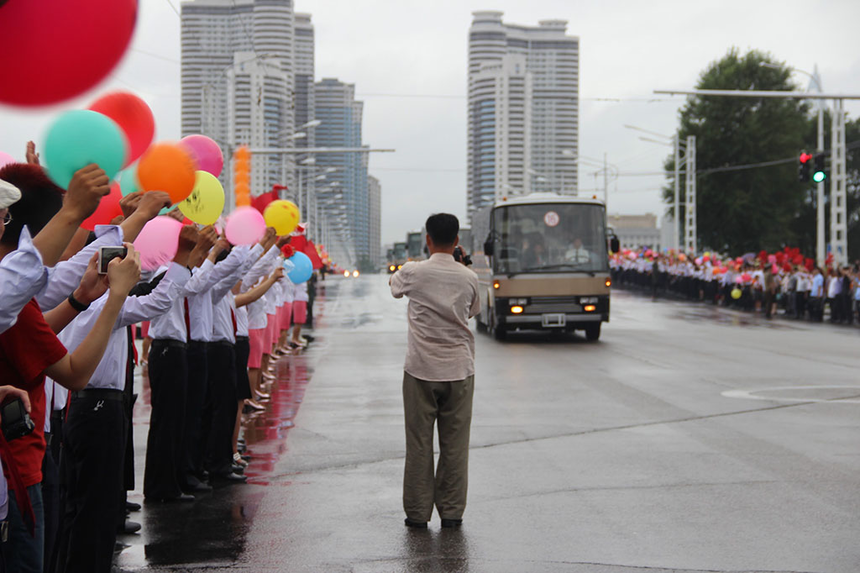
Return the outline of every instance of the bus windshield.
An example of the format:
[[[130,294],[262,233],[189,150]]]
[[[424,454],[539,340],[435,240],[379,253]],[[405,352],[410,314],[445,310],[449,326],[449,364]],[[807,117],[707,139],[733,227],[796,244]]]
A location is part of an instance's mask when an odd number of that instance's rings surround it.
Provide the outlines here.
[[[523,272],[550,273],[577,271],[608,271],[608,260],[603,207],[599,205],[568,203],[544,203],[546,204],[515,205],[496,208],[493,215],[493,237],[495,244],[494,271],[498,273],[519,273]]]

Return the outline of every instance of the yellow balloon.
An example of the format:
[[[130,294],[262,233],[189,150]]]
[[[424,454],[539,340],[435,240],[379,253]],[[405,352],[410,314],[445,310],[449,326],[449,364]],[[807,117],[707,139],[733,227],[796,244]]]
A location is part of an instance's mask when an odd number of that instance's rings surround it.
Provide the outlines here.
[[[178,208],[187,218],[196,223],[204,225],[209,225],[215,223],[221,215],[225,204],[225,198],[222,185],[215,176],[205,171],[197,170],[195,176],[195,187],[189,196],[178,204]]]
[[[736,300],[741,298],[742,294],[742,290],[736,288],[731,291],[731,297]]]
[[[284,200],[276,200],[267,205],[263,214],[265,222],[268,227],[273,227],[279,236],[283,236],[288,235],[294,231],[299,221],[299,214],[298,207],[290,201]]]

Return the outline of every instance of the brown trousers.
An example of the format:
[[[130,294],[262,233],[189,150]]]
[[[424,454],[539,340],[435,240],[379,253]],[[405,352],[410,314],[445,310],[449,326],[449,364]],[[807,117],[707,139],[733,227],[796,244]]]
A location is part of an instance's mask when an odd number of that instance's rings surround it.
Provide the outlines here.
[[[419,380],[404,371],[403,390],[406,438],[406,454],[403,493],[403,505],[407,517],[413,521],[426,522],[430,520],[434,504],[441,518],[448,519],[461,519],[466,505],[468,478],[468,459],[473,395],[474,391],[474,375],[463,380],[450,382],[432,382]],[[440,455],[434,477],[433,431],[438,420],[438,427]]]

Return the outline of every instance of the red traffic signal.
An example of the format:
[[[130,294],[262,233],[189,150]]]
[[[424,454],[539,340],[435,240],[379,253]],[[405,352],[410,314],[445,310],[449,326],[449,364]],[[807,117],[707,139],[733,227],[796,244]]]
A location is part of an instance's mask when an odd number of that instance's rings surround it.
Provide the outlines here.
[[[813,159],[814,155],[803,152],[802,152],[799,157],[799,161],[801,164],[805,164],[809,161]]]

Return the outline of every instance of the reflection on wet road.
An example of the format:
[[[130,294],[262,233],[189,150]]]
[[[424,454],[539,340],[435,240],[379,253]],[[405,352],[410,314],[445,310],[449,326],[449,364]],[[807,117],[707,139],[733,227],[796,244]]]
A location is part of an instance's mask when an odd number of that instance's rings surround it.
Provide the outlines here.
[[[119,559],[124,571],[241,570],[259,572],[545,572],[594,573],[740,571],[855,573],[860,569],[860,496],[856,495],[860,466],[860,417],[857,379],[859,330],[757,317],[688,303],[660,302],[622,292],[613,292],[612,321],[597,344],[581,337],[516,332],[504,344],[477,334],[476,388],[470,450],[469,503],[461,530],[441,530],[436,515],[425,532],[404,529],[401,505],[404,435],[400,389],[406,340],[405,301],[390,298],[386,276],[365,275],[357,279],[330,279],[317,307],[316,341],[306,353],[280,361],[277,387],[266,412],[250,421],[246,436],[253,459],[248,485],[220,488],[190,505],[144,507],[142,535],[130,538]],[[145,393],[135,415],[140,477],[147,415]]]

